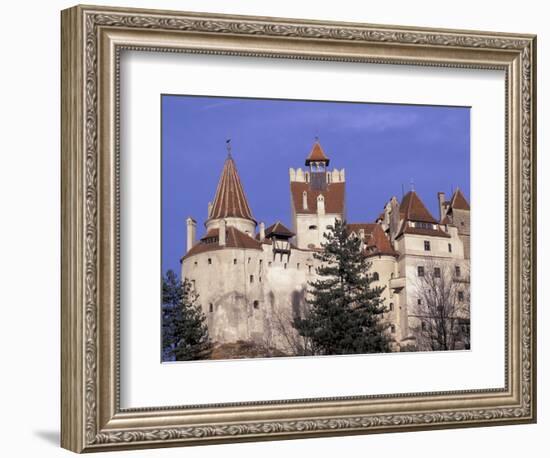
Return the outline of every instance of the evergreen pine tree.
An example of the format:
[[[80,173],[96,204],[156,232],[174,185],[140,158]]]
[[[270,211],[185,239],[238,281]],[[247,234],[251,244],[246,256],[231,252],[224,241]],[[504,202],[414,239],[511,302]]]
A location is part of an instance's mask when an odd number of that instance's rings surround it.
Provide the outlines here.
[[[324,234],[325,239],[320,252],[314,253],[314,257],[323,263],[315,270],[320,278],[310,283],[307,313],[302,317],[294,319],[294,325],[297,330],[311,345],[313,353],[322,355],[385,352],[389,351],[389,340],[385,330],[388,327],[381,322],[382,313],[386,311],[380,296],[384,288],[378,287],[371,287],[372,277],[369,273],[370,263],[361,247],[361,241],[356,237],[350,237],[346,229],[345,221],[336,220],[334,226],[329,226],[329,232]]]
[[[206,323],[206,319],[200,306],[197,302],[198,296],[195,292],[191,283],[186,278],[182,283],[173,271],[169,270],[162,279],[162,327],[163,359],[178,361],[204,359],[209,356],[211,349],[211,344]]]

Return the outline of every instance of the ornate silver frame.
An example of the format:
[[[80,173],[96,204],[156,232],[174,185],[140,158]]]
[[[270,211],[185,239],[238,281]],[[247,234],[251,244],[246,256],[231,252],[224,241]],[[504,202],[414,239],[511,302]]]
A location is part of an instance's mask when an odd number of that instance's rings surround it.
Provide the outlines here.
[[[526,35],[267,18],[97,7],[79,6],[62,11],[62,406],[61,445],[75,452],[337,435],[536,422],[536,213],[535,112],[536,36]],[[282,58],[438,66],[504,70],[506,74],[506,224],[506,385],[504,389],[457,392],[405,394],[217,405],[122,410],[119,405],[118,342],[118,64],[121,49],[163,52],[185,52]]]

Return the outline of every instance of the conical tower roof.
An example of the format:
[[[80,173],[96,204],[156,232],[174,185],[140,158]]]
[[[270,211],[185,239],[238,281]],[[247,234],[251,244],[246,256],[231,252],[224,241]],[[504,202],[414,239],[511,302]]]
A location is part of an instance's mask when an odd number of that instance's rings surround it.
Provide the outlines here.
[[[466,210],[470,210],[470,206],[461,190],[457,188],[451,199],[450,207],[453,209]]]
[[[400,208],[401,217],[406,220],[430,223],[436,224],[436,221],[429,212],[420,198],[415,191],[409,191],[404,197],[401,203]]]
[[[329,159],[324,152],[318,140],[314,143],[313,147],[305,161],[305,166],[310,165],[311,162],[324,162],[328,166],[330,160]]]
[[[218,184],[215,196],[209,216],[209,220],[231,217],[243,218],[255,221],[253,217],[233,158],[231,154],[229,153],[225,162]]]

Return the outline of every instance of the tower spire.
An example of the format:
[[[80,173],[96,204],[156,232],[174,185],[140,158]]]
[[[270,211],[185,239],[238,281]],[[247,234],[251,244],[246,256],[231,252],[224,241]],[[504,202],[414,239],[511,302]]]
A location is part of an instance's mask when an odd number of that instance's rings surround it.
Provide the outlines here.
[[[226,144],[227,154],[228,158],[232,158],[231,149],[232,151],[231,138],[229,138],[226,140]]]
[[[226,139],[226,146],[228,154],[220,177],[209,217],[210,220],[221,219],[231,217],[247,219],[255,222],[251,211],[233,158],[231,152],[231,139]]]

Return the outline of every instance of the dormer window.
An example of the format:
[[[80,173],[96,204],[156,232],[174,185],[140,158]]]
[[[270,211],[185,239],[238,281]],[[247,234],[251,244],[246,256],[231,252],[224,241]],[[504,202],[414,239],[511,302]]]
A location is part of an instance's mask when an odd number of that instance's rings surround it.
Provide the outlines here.
[[[415,222],[414,225],[414,227],[418,228],[429,229],[435,229],[435,225],[431,224],[432,223],[420,222]]]

